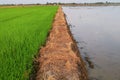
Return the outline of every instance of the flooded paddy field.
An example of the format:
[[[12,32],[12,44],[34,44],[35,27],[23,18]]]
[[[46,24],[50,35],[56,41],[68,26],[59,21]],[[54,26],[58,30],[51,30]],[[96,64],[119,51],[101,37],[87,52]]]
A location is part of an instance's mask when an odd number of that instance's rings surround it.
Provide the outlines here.
[[[78,43],[78,46],[80,50],[81,54],[83,58],[86,62],[88,67],[88,71],[90,80],[120,80],[120,7],[118,6],[107,6],[101,7],[103,6],[98,6],[96,7],[63,7],[63,9],[66,15],[66,18],[70,27],[72,33],[75,39]]]

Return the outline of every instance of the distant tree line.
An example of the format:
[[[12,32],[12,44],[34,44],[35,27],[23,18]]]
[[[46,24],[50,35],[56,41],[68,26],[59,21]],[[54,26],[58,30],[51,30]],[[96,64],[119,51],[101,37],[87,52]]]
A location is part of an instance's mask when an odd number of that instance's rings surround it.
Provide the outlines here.
[[[45,4],[35,3],[37,4],[0,4],[1,7],[2,5],[5,6],[18,6],[21,5],[19,6],[30,5],[64,5],[68,6],[66,5],[71,6],[71,5],[75,6],[73,5],[78,6],[76,5],[81,6],[87,6],[91,5],[89,6],[100,5],[120,5],[120,3],[116,3],[105,1],[107,2],[103,2],[89,3],[66,3],[56,2],[50,3],[52,2],[48,2]]]

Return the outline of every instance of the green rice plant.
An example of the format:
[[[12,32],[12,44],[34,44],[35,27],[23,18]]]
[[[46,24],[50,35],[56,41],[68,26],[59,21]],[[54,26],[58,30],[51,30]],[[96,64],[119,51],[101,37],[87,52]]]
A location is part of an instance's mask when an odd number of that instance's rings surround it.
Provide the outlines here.
[[[45,42],[48,32],[50,29],[51,28],[53,19],[57,10],[58,6],[34,6],[30,7],[23,7],[5,8],[0,8],[0,80],[28,80],[33,66],[32,65],[33,59],[34,61],[34,57],[38,52],[38,50]]]

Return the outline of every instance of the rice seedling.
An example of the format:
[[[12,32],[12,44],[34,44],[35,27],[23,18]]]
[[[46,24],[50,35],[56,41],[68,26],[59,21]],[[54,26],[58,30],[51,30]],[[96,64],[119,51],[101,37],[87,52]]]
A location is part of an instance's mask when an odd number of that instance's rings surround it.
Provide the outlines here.
[[[38,53],[38,49],[44,44],[49,30],[50,30],[53,19],[58,7],[56,6],[34,6],[30,7],[23,7],[5,8],[0,8],[0,80],[28,80],[32,69],[32,63],[34,59],[34,56]]]

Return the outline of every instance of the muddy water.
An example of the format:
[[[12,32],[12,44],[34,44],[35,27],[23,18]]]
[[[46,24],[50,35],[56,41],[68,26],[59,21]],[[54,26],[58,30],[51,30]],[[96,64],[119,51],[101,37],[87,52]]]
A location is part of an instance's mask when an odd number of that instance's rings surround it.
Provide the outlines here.
[[[63,9],[67,17],[67,20],[70,27],[72,33],[74,37],[78,43],[78,46],[80,50],[82,56],[85,61],[86,59],[86,63],[87,63],[90,80],[120,80],[120,7],[116,6],[109,6],[105,7],[106,6],[102,7],[63,7]]]

